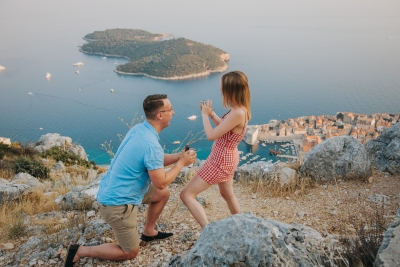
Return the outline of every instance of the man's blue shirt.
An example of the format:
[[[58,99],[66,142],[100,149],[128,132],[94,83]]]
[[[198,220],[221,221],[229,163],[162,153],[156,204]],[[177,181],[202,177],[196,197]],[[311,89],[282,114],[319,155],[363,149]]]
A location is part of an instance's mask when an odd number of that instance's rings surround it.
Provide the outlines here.
[[[164,168],[164,152],[159,142],[159,136],[157,132],[151,124],[146,121],[135,126],[128,132],[117,151],[106,174],[100,183],[97,198],[99,202],[105,205],[113,206],[127,204],[140,205],[145,194],[151,182],[148,174],[148,170],[152,170]]]

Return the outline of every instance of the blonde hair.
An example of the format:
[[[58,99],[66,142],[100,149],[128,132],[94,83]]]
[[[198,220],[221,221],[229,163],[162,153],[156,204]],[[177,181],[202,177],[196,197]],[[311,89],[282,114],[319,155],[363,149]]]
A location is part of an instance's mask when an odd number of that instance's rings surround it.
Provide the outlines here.
[[[248,119],[251,120],[250,99],[251,101],[250,93],[250,89],[248,83],[248,78],[243,72],[239,71],[234,71],[226,73],[222,76],[221,81],[221,88],[223,101],[223,105],[226,109],[228,106],[237,105],[242,106],[246,108],[248,112]]]

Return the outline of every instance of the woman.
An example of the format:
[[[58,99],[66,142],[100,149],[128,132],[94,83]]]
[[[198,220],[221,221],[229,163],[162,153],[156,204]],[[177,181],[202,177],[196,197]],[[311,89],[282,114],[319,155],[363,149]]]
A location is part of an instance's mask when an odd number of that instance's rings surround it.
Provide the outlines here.
[[[233,187],[233,176],[239,162],[239,154],[237,148],[245,133],[248,121],[251,117],[250,106],[250,92],[247,75],[240,71],[233,71],[223,75],[221,79],[221,89],[223,101],[223,106],[231,108],[227,113],[220,118],[213,111],[211,101],[201,101],[200,106],[205,133],[208,140],[215,140],[210,154],[206,161],[197,173],[181,191],[180,196],[182,200],[202,228],[208,224],[207,216],[202,206],[195,198],[198,194],[207,189],[214,184],[218,184],[221,195],[226,201],[231,214],[238,214],[241,210],[237,199],[234,194]],[[216,127],[212,129],[210,118]]]

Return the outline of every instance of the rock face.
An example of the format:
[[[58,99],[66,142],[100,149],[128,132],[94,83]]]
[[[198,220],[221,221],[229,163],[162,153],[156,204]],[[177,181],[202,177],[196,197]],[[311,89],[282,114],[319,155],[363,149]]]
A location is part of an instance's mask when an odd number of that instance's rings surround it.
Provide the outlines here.
[[[398,209],[395,219],[391,223],[389,227],[384,236],[383,241],[378,251],[374,265],[376,267],[396,267],[400,266],[400,209]]]
[[[57,197],[55,201],[62,209],[69,210],[78,209],[82,202],[90,198],[92,201],[96,200],[96,196],[99,188],[99,184],[102,178],[104,177],[105,173],[101,173],[92,182],[85,186],[77,186],[75,187],[65,195]]]
[[[400,123],[397,123],[393,126],[383,131],[383,133],[377,138],[366,143],[365,147],[370,157],[371,161],[376,168],[383,171],[388,172],[392,174],[396,173],[400,173]]]
[[[23,184],[3,183],[4,184],[0,184],[0,204],[4,203],[4,202],[16,199],[20,196],[31,187],[28,185]]]
[[[312,261],[315,256],[308,252],[306,248],[306,242],[317,243],[323,239],[319,233],[308,227],[295,224],[287,224],[271,220],[264,220],[256,217],[250,213],[245,213],[232,216],[226,219],[210,223],[203,229],[199,238],[193,247],[186,256],[175,255],[170,260],[167,266],[215,266],[284,266],[284,263],[293,263],[289,266],[315,266]]]
[[[21,172],[14,176],[13,180],[12,178],[12,183],[17,184],[23,184],[27,185],[33,189],[35,188],[38,189],[44,189],[45,185],[42,183],[36,178],[27,173],[23,173]]]
[[[371,174],[371,165],[369,160],[367,151],[360,141],[351,136],[337,136],[329,139],[311,149],[305,156],[302,164],[300,168],[301,173],[315,179],[330,180],[339,177],[342,179],[367,179]]]
[[[88,158],[83,147],[72,143],[72,139],[69,137],[64,136],[60,136],[60,134],[54,133],[49,133],[45,135],[42,135],[38,141],[36,146],[34,148],[35,152],[42,153],[51,148],[55,146],[61,147],[66,149],[69,153],[76,155],[81,159],[89,160],[88,159]]]

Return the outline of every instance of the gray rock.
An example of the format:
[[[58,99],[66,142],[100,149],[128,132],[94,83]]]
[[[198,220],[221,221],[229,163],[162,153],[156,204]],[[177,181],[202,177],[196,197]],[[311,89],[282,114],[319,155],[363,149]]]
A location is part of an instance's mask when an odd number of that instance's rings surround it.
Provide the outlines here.
[[[382,171],[391,173],[392,174],[396,173],[400,173],[400,122],[399,122],[389,128],[384,130],[378,138],[368,141],[365,146],[368,153],[370,157],[371,161],[376,168]]]
[[[84,201],[91,201],[93,207],[93,204],[96,199],[100,181],[104,177],[105,173],[101,173],[92,182],[85,186],[76,186],[70,191],[66,194],[58,197],[55,200],[61,208],[67,210],[80,209],[80,208]]]
[[[18,198],[19,197],[29,189],[31,187],[28,185],[22,184],[18,184],[6,183],[4,184],[0,184],[0,204],[7,202],[5,201],[10,201]]]
[[[62,172],[66,170],[66,169],[62,161],[58,161],[55,165],[54,164],[51,170],[53,172]]]
[[[388,197],[385,195],[381,194],[378,194],[374,195],[368,196],[366,200],[371,202],[378,203],[386,203],[386,201]]]
[[[351,136],[340,136],[331,138],[312,148],[305,156],[302,164],[300,168],[301,173],[314,179],[328,180],[332,180],[339,177],[342,179],[367,179],[371,174],[371,165],[368,157],[368,153],[360,141]]]
[[[286,167],[285,167],[279,170],[279,181],[282,186],[286,184],[291,184],[296,182],[297,175],[296,171],[290,168]]]
[[[60,136],[60,134],[54,133],[49,133],[41,136],[36,145],[34,148],[35,152],[42,153],[51,148],[55,146],[56,146],[60,147],[73,154],[78,156],[79,158],[87,160],[88,159],[86,154],[85,151],[82,146],[78,145],[72,143],[72,139],[69,137],[64,136]]]
[[[397,211],[396,218],[391,222],[387,231],[385,232],[383,241],[378,251],[374,265],[374,267],[396,267],[400,266],[400,249],[399,251],[400,245],[400,207]]]
[[[27,173],[23,173],[21,172],[19,173],[13,177],[12,182],[12,183],[17,184],[25,184],[29,186],[33,189],[44,189],[45,187],[46,186],[42,183],[36,178]]]
[[[309,242],[313,243],[317,243],[323,240],[322,236],[317,232],[311,228],[295,224],[286,224],[271,220],[266,220],[258,218],[250,213],[245,213],[232,216],[226,219],[210,223],[203,229],[199,238],[195,244],[186,256],[180,255],[176,255],[171,258],[167,266],[256,266],[279,266],[275,263],[291,262],[293,266],[314,266],[312,261],[317,255],[308,252],[305,244]]]
[[[8,180],[1,178],[0,179],[0,184],[10,183]]]

